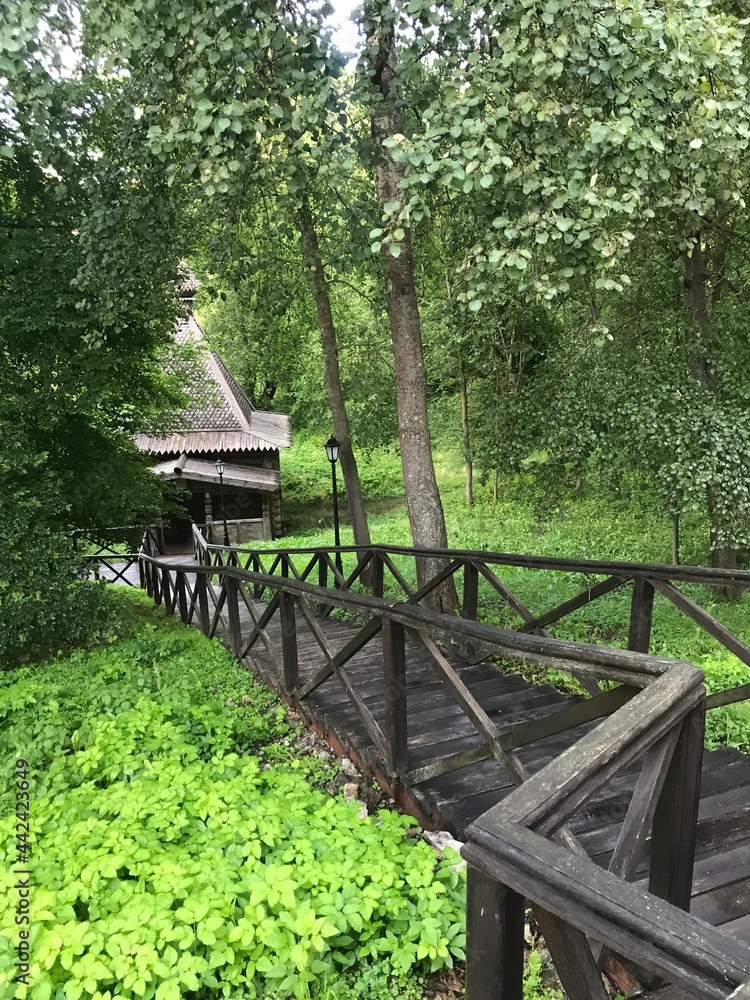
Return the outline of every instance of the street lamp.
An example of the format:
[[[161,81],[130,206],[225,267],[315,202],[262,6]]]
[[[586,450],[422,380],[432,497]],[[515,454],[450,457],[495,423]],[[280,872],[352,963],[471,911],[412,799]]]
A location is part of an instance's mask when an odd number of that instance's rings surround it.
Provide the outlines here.
[[[331,465],[332,473],[332,486],[333,502],[335,545],[337,550],[335,554],[335,564],[340,574],[343,576],[342,560],[340,550],[340,534],[336,466],[339,456],[340,444],[333,435],[325,442],[325,449],[327,458]],[[338,579],[335,585],[339,585]]]
[[[215,467],[219,476],[220,484],[220,490],[224,531],[224,547],[230,547],[228,528],[226,517],[223,484],[223,476],[225,465],[222,459],[220,458],[215,461]]]

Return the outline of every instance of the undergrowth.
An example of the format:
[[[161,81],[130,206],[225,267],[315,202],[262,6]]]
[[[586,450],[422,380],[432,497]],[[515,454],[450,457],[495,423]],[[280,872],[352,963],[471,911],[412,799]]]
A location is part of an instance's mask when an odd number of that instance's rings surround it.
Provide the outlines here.
[[[140,595],[123,591],[116,596],[128,621],[108,645],[0,675],[0,746],[6,771],[21,754],[31,763],[31,814],[34,875],[31,988],[12,982],[17,927],[9,907],[0,919],[0,998],[33,996],[34,1000],[111,1000],[112,996],[164,1000],[222,995],[228,997],[336,995],[345,1000],[368,996],[367,977],[403,994],[409,981],[464,958],[464,876],[454,868],[457,856],[437,860],[430,846],[405,835],[413,820],[385,810],[361,820],[357,804],[329,796],[313,785],[326,779],[320,758],[300,753],[281,704],[241,670],[220,644],[148,607]],[[15,823],[6,791],[0,825],[6,862],[3,890],[12,886],[11,845]],[[3,789],[11,788],[11,773],[4,773]]]

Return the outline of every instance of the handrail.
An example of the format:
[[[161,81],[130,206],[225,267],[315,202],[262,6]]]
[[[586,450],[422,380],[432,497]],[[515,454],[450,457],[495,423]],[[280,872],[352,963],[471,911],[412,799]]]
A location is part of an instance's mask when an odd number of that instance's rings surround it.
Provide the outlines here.
[[[622,576],[660,579],[717,586],[735,585],[750,588],[750,570],[717,568],[681,564],[649,563],[552,557],[495,552],[487,550],[441,549],[430,549],[381,543],[366,545],[351,545],[316,547],[287,547],[261,549],[248,546],[229,547],[237,553],[272,556],[282,553],[288,555],[312,555],[324,549],[330,553],[359,553],[368,552],[410,556],[443,561],[447,559],[477,560],[487,563],[514,567],[565,572],[582,572],[588,575]],[[224,550],[224,545],[206,543],[210,551]]]

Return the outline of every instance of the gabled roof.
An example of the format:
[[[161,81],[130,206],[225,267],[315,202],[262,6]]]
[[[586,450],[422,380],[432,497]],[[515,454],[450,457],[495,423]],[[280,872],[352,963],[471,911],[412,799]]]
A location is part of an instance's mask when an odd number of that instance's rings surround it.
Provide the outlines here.
[[[135,443],[142,450],[153,454],[206,453],[223,453],[225,458],[232,452],[258,450],[275,450],[290,446],[292,442],[291,419],[286,415],[256,410],[218,354],[206,347],[203,333],[189,307],[186,313],[178,322],[176,336],[178,343],[190,342],[204,348],[199,359],[202,366],[200,391],[195,393],[190,405],[180,413],[173,431],[156,434],[147,432],[135,434]]]

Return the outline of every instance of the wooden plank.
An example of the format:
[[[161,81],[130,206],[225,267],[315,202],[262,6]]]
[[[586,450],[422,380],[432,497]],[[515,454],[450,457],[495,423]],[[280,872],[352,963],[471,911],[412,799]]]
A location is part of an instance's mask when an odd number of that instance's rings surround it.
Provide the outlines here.
[[[745,981],[750,974],[750,949],[699,920],[654,897],[539,835],[508,822],[498,831],[484,829],[481,820],[469,829],[473,842],[461,850],[467,861],[529,899],[543,906],[616,952],[627,956],[649,971],[681,985],[691,992],[717,1000],[725,1000],[728,989]]]
[[[467,870],[467,912],[466,1000],[523,1000],[524,908],[523,898],[470,865]]]
[[[614,715],[608,718],[554,761],[527,781],[510,797],[484,817],[485,822],[521,822],[544,833],[550,833],[559,827],[615,775],[624,770],[656,742],[701,701],[704,691],[701,683],[702,673],[688,664],[678,664],[670,672],[636,695]]]
[[[654,591],[654,585],[649,581],[641,577],[633,579],[633,588],[629,628],[628,649],[645,653],[649,653],[653,609]]]
[[[593,698],[581,700],[525,725],[515,728],[502,736],[502,744],[508,750],[515,749],[577,727],[586,722],[592,721],[611,714],[625,704],[634,694],[633,689],[620,686],[612,690],[598,694]]]
[[[489,567],[483,562],[474,560],[472,564],[488,581],[491,585],[516,612],[526,624],[534,620],[535,616]]]
[[[522,626],[518,631],[525,632],[532,632],[556,621],[570,613],[623,586],[629,580],[621,577],[610,577],[588,588],[572,598],[538,617],[533,618]]]
[[[347,662],[369,642],[371,638],[380,631],[381,623],[379,619],[372,619],[364,625],[362,629],[328,662],[308,681],[301,687],[298,699],[302,700],[306,698],[334,673],[335,665],[342,665]]]
[[[585,935],[576,927],[540,906],[535,904],[533,911],[553,960],[557,974],[569,1000],[609,1000],[609,995],[605,987],[594,956]]]
[[[464,575],[462,609],[461,613],[463,618],[476,620],[478,616],[478,571],[476,565],[471,562],[464,562]]]
[[[416,604],[424,597],[433,591],[443,582],[454,574],[461,564],[457,559],[451,562],[434,576],[429,579],[427,583],[409,596],[408,603]]]
[[[430,638],[410,629],[409,634],[416,641],[422,644],[432,659],[435,671],[447,690],[460,706],[481,736],[488,742],[496,758],[507,770],[509,774],[515,774],[522,782],[526,776],[525,770],[514,755],[505,751],[501,744],[499,732],[487,714],[458,676],[448,661],[435,645]]]
[[[210,626],[210,622],[208,602],[207,583],[206,576],[202,573],[196,573],[195,588],[197,595],[199,614],[198,619],[200,628],[204,635],[208,634]]]
[[[627,879],[633,874],[640,859],[672,757],[679,737],[679,729],[675,727],[647,752],[628,810],[621,828],[609,869],[613,873]]]
[[[410,786],[433,780],[442,776],[467,767],[493,757],[492,749],[485,741],[479,744],[453,754],[442,757],[430,763],[409,771],[404,780],[405,785]]]
[[[406,682],[405,637],[403,626],[386,620],[382,620],[382,641],[385,715],[386,764],[391,775],[397,777],[403,775],[407,768],[407,701]]]
[[[280,592],[277,592],[264,610],[242,649],[241,656],[245,656],[260,636],[263,631],[278,609],[280,602]]]
[[[227,609],[229,622],[228,633],[229,646],[234,655],[239,657],[241,655],[242,643],[241,626],[238,603],[238,589],[239,585],[237,579],[231,575],[226,575],[224,579]]]
[[[381,551],[381,559],[384,565],[388,567],[394,578],[402,588],[408,598],[413,597],[414,592],[391,558],[386,554]]]
[[[682,909],[688,910],[690,906],[693,868],[695,855],[705,723],[705,703],[699,703],[682,722],[680,734],[654,815],[651,848],[651,871],[649,883],[650,892]]]
[[[746,684],[737,687],[708,695],[706,701],[706,709],[708,710],[725,706],[749,699],[750,699],[750,684]]]
[[[662,580],[653,580],[655,588],[703,629],[747,665],[750,665],[750,647],[716,619],[707,612],[691,598],[669,582]]]
[[[294,697],[299,686],[299,672],[295,607],[295,600],[292,594],[280,593],[280,609],[282,640],[282,654],[284,689],[287,696]]]

